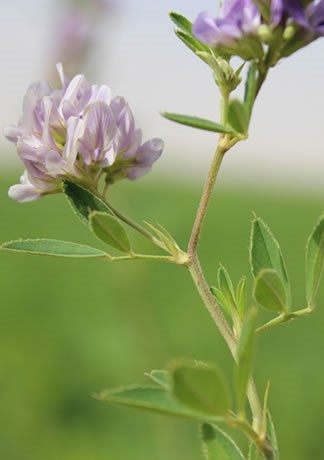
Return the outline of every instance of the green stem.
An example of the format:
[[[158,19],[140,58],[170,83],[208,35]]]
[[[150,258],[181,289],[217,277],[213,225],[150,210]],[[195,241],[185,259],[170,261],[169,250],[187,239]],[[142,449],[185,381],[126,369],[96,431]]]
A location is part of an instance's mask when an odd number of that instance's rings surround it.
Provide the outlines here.
[[[163,249],[164,249],[163,244],[148,231],[143,227],[124,214],[122,213],[111,205],[105,198],[105,197],[97,193],[95,193],[100,199],[104,201],[108,208],[112,211],[115,216],[119,218],[119,219],[151,241],[156,245]]]
[[[222,312],[213,295],[211,294],[209,286],[202,271],[199,260],[196,254],[194,254],[187,265],[195,285],[209,313],[224,339],[235,361],[236,361],[237,341]],[[262,408],[253,379],[251,379],[248,388],[248,394],[247,394],[253,417],[253,425],[256,431],[260,431],[263,415]]]
[[[273,453],[271,447],[268,442],[267,438],[264,438],[259,435],[248,422],[239,418],[233,417],[227,420],[228,424],[234,427],[239,429],[247,435],[247,437],[255,443],[263,454],[267,460],[273,460]]]
[[[313,311],[313,307],[312,306],[308,306],[307,308],[294,312],[290,313],[286,312],[280,315],[261,326],[257,329],[256,328],[256,333],[261,333],[277,326],[288,322],[298,317],[301,317],[309,314]]]
[[[228,135],[221,135],[219,141],[204,187],[203,191],[196,215],[188,246],[188,253],[190,257],[195,253],[198,243],[211,197],[215,184],[217,176],[221,166],[224,157],[229,148],[230,141]]]
[[[211,293],[209,287],[202,270],[200,264],[197,254],[197,247],[212,194],[223,159],[226,153],[238,140],[228,135],[221,135],[204,187],[194,223],[188,246],[189,263],[187,265],[196,287],[212,318],[226,342],[233,357],[236,361],[237,342],[235,337],[214,297]],[[252,378],[248,388],[248,396],[249,402],[253,416],[253,423],[257,431],[261,428],[262,418],[262,409],[255,385]]]
[[[198,292],[207,308],[214,322],[218,328],[228,346],[229,349],[234,358],[236,357],[236,341],[235,337],[224,316],[220,308],[211,292],[200,265],[199,259],[195,253],[191,258],[188,267],[193,280]]]
[[[114,262],[120,262],[132,260],[147,260],[156,261],[167,262],[177,264],[176,260],[171,256],[163,256],[153,255],[139,254],[133,253],[131,254],[126,256],[114,257],[109,257],[108,260]]]

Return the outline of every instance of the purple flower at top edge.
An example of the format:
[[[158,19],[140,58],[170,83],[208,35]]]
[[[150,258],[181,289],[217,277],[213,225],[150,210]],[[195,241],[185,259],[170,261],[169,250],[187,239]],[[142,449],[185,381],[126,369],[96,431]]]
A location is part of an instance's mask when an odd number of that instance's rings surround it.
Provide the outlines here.
[[[283,17],[284,11],[284,3],[283,5],[284,0],[271,0],[271,24],[274,25],[278,25],[281,21]]]
[[[160,139],[152,139],[142,144],[142,133],[136,126],[133,114],[125,99],[120,97],[111,98],[108,86],[90,85],[83,75],[78,75],[68,82],[60,65],[58,67],[62,84],[62,90],[52,90],[46,82],[35,83],[30,86],[24,99],[22,116],[17,126],[8,126],[4,133],[7,139],[15,144],[19,155],[25,167],[25,171],[18,184],[9,188],[9,197],[21,202],[32,201],[44,195],[61,191],[61,182],[65,179],[90,188],[96,187],[100,177],[104,177],[109,184],[123,178],[135,179],[147,172],[162,153],[164,142]]]
[[[324,35],[324,0],[310,2],[306,7],[303,4],[300,0],[284,0],[284,5],[285,9],[292,19],[298,24],[302,27],[314,34],[319,36]]]
[[[230,45],[233,41],[237,40],[246,35],[254,33],[258,28],[261,23],[261,15],[257,7],[252,0],[225,0],[219,17],[213,19],[206,11],[199,14],[193,25],[193,33],[199,40],[208,45],[213,46]]]

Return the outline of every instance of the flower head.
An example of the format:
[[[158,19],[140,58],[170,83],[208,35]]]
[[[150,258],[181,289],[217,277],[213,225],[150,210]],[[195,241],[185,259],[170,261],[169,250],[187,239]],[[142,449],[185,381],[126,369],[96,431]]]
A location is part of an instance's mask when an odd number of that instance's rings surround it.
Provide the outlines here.
[[[52,90],[46,82],[35,83],[30,86],[24,99],[22,116],[17,126],[10,126],[5,129],[5,137],[15,144],[19,155],[25,166],[25,171],[19,184],[11,187],[8,196],[21,202],[34,200],[44,195],[61,191],[61,182],[65,179],[95,190],[103,176],[108,185],[122,178],[135,179],[151,169],[152,164],[158,159],[163,149],[163,141],[159,139],[152,139],[142,144],[141,131],[136,126],[133,114],[125,99],[118,97],[112,98],[108,86],[90,85],[83,75],[78,75],[68,82],[61,65],[58,65],[62,86],[62,90]]]
[[[285,9],[292,19],[300,26],[315,36],[320,36],[324,35],[324,0],[318,0],[307,2],[307,5],[305,7],[305,3],[300,0],[283,0],[284,2]]]
[[[261,15],[255,3],[251,0],[226,0],[223,4],[219,17],[213,18],[206,12],[200,13],[193,25],[193,31],[196,37],[203,42],[211,46],[228,45],[240,39],[244,36],[256,32],[261,22]]]

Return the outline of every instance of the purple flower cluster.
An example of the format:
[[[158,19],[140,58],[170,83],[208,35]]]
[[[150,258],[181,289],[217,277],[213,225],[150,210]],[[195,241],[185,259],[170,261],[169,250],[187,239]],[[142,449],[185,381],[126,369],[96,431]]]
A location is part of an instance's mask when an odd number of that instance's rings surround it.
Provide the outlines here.
[[[295,22],[303,28],[316,36],[324,35],[324,0],[314,1],[309,2],[305,8],[304,3],[300,0],[282,0],[284,4],[284,8],[286,11]]]
[[[301,0],[268,0],[268,2],[260,1],[260,9],[258,6],[258,0],[224,0],[219,17],[215,18],[211,17],[206,11],[199,14],[193,25],[193,33],[199,40],[208,45],[218,47],[232,46],[241,41],[254,35],[256,38],[258,29],[261,24],[266,24],[274,27],[280,25],[284,26],[287,24],[294,23],[310,35],[312,39],[324,34],[324,0],[315,0],[308,2],[304,2]],[[268,12],[267,17],[263,17],[264,10]]]
[[[240,39],[243,35],[247,35],[255,32],[261,23],[261,15],[253,0],[230,0],[224,1],[219,18],[213,18],[206,12],[200,13],[193,25],[193,32],[198,39],[204,43],[211,46],[228,45],[234,41]]]
[[[163,141],[159,139],[152,139],[142,144],[141,130],[136,128],[134,117],[130,108],[123,97],[112,98],[108,86],[90,85],[83,75],[78,75],[68,82],[60,65],[58,67],[63,89],[53,91],[45,81],[32,84],[28,90],[23,103],[23,114],[17,126],[8,126],[5,130],[5,137],[15,144],[19,155],[25,166],[25,170],[20,184],[12,186],[9,191],[9,197],[21,202],[32,201],[44,195],[61,191],[61,184],[64,179],[77,183],[91,189],[96,189],[101,178],[105,178],[106,183],[112,183],[121,178],[135,179],[151,169],[152,164],[159,158],[163,149]]]

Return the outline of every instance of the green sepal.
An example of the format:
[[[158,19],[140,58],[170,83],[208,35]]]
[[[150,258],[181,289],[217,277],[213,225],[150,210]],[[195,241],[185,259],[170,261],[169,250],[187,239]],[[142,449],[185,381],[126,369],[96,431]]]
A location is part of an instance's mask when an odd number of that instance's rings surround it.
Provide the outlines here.
[[[156,235],[158,237],[160,244],[161,242],[160,247],[164,249],[165,251],[174,256],[178,256],[180,252],[182,252],[173,236],[169,233],[169,231],[164,228],[161,224],[156,224],[159,226],[154,226],[148,222],[144,222]]]
[[[229,123],[235,132],[243,135],[247,134],[249,123],[249,115],[247,111],[246,106],[236,99],[229,102],[227,118]]]
[[[205,45],[203,44],[190,34],[187,33],[180,30],[176,30],[175,33],[178,38],[193,52],[194,52],[196,55],[198,51],[206,51],[210,53],[211,52],[209,48]]]
[[[241,321],[244,319],[247,306],[247,282],[245,277],[242,277],[237,286],[236,293],[236,302],[237,308]]]
[[[220,290],[225,297],[232,312],[236,309],[236,302],[235,293],[232,281],[228,273],[225,268],[221,265],[219,268],[218,273],[218,286]]]
[[[220,133],[234,133],[233,129],[214,122],[213,121],[197,117],[180,114],[164,112],[160,114],[167,119],[183,125],[203,130]]]
[[[260,218],[256,218],[252,223],[251,241],[250,248],[250,263],[253,276],[256,277],[263,270],[268,270],[268,269],[276,271],[284,286],[286,295],[286,307],[288,311],[291,309],[291,297],[290,286],[285,264],[279,244],[266,224],[260,219]]]
[[[257,303],[264,308],[271,311],[283,313],[287,311],[286,308],[286,291],[281,279],[276,271],[272,269],[267,269],[260,271],[254,281],[253,296]]]
[[[189,33],[187,34],[192,34],[192,24],[187,18],[182,15],[175,12],[170,12],[169,15],[171,19],[176,26],[183,31]]]
[[[5,243],[1,245],[0,249],[10,250],[11,251],[33,255],[53,256],[57,257],[76,258],[110,258],[111,256],[103,251],[98,249],[76,243],[50,239],[22,239]]]
[[[231,317],[232,317],[233,312],[232,308],[232,304],[229,302],[227,298],[224,294],[219,288],[215,287],[211,287],[210,289],[217,302],[222,309]]]
[[[171,383],[171,376],[169,371],[156,369],[157,370],[153,370],[150,372],[144,374],[155,383],[166,389],[170,389]]]
[[[279,450],[277,437],[273,421],[269,409],[267,412],[267,432],[268,436],[274,455],[273,460],[279,460]]]
[[[243,414],[245,411],[247,389],[252,368],[255,355],[255,348],[256,336],[255,331],[257,323],[257,311],[255,308],[251,308],[245,316],[245,319],[243,323],[237,349],[237,362],[235,365],[236,397],[237,401],[237,407],[238,413]]]
[[[266,460],[266,459],[262,453],[260,451],[257,446],[253,443],[251,443],[249,449],[248,460]]]
[[[76,215],[83,223],[88,224],[90,214],[95,211],[103,212],[112,215],[112,213],[108,207],[103,201],[88,190],[80,186],[70,182],[66,181],[63,184],[63,191],[67,199],[73,210]]]
[[[193,410],[212,416],[223,416],[229,412],[231,405],[228,387],[221,372],[216,367],[202,363],[176,363],[171,371],[172,381],[172,389],[174,397],[183,404],[189,407]]]
[[[324,262],[324,213],[320,218],[310,236],[307,243],[306,252],[306,293],[307,301],[308,305],[313,305],[317,294],[321,279],[323,270]]]
[[[94,395],[95,398],[119,406],[135,408],[147,411],[159,413],[159,414],[185,418],[202,422],[207,418],[212,422],[218,422],[222,421],[222,417],[209,417],[183,404],[173,397],[171,393],[159,386],[145,385],[133,385],[114,389],[106,390]]]
[[[206,460],[245,460],[241,452],[233,440],[225,433],[216,426],[210,424],[204,423],[201,427],[201,433],[203,448],[203,453]]]
[[[109,245],[122,252],[129,253],[131,252],[130,242],[127,234],[124,228],[117,219],[107,214],[100,212],[95,211],[90,214],[90,228],[98,238],[108,245]]]

